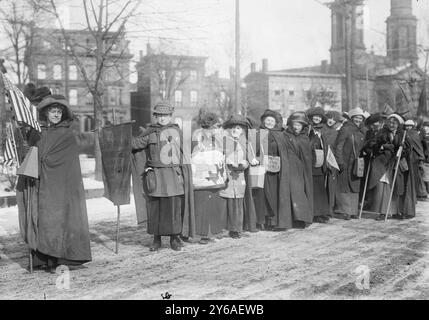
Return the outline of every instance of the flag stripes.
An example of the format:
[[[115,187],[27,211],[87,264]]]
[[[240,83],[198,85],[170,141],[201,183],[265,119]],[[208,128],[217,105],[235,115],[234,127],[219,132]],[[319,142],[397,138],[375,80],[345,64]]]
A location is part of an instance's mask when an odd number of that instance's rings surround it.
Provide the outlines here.
[[[2,77],[8,99],[11,105],[16,117],[16,121],[25,123],[32,127],[38,131],[41,131],[40,125],[37,120],[37,112],[36,107],[32,105],[27,97],[14,85],[12,83],[6,75],[2,73]]]
[[[7,138],[6,141],[4,153],[4,160],[3,165],[7,166],[11,166],[17,161],[18,157],[16,151],[16,149],[11,138]]]

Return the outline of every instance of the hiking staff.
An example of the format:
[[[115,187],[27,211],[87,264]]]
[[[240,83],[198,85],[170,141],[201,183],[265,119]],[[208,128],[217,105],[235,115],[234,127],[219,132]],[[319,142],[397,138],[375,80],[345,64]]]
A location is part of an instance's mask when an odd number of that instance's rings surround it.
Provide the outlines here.
[[[364,187],[361,204],[359,215],[359,218],[360,220],[362,215],[364,203],[367,190],[367,187],[369,178],[369,174],[371,169],[371,166],[372,152],[369,159],[368,166],[365,181]]]
[[[407,132],[408,131],[404,130],[404,134],[400,145],[396,155],[397,159],[395,167],[394,177],[393,178],[391,190],[388,203],[385,219],[386,222],[389,212],[392,200],[394,189],[400,162],[402,153],[403,152],[403,148],[405,141]]]

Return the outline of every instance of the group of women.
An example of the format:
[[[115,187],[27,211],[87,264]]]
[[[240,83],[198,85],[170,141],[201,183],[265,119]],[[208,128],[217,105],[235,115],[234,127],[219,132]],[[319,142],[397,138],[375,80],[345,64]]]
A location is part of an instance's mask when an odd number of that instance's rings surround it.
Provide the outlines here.
[[[325,223],[336,214],[346,219],[357,218],[360,202],[366,210],[376,212],[382,220],[386,215],[401,219],[414,217],[418,191],[421,197],[427,196],[427,184],[421,180],[419,172],[429,156],[429,122],[426,131],[419,132],[399,114],[369,116],[359,108],[351,109],[345,117],[337,112],[326,112],[321,108],[312,108],[306,112],[294,112],[285,122],[278,112],[271,110],[264,111],[258,126],[238,114],[224,122],[213,112],[202,112],[198,120],[199,129],[193,131],[190,156],[186,151],[186,145],[182,131],[172,120],[174,109],[168,102],[162,102],[153,107],[155,123],[151,124],[132,140],[133,162],[143,169],[138,174],[143,197],[148,227],[146,231],[154,237],[149,250],[156,251],[162,247],[162,236],[170,236],[170,248],[180,251],[185,243],[198,236],[200,244],[208,244],[216,236],[223,236],[225,230],[233,240],[239,238],[243,231],[255,232],[261,230],[283,231],[292,228],[305,228],[312,223]],[[38,178],[20,176],[17,189],[17,195],[21,233],[30,248],[34,266],[78,265],[92,260],[85,199],[76,141],[73,134],[73,115],[65,98],[42,91],[33,92],[33,103],[37,105],[42,132],[31,129],[21,130],[29,146],[38,147]]]

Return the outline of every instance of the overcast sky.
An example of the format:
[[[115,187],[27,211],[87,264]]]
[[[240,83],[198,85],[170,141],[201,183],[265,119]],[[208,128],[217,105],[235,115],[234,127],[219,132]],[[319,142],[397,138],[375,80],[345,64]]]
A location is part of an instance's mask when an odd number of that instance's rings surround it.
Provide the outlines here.
[[[329,60],[329,51],[331,40],[331,12],[324,4],[329,0],[241,0],[242,66],[242,76],[246,75],[250,69],[250,63],[254,61],[259,69],[263,58],[268,58],[270,70],[316,65],[323,59]],[[234,64],[234,36],[235,0],[142,0],[139,17],[127,26],[128,37],[131,42],[131,49],[137,61],[140,49],[145,53],[148,40],[155,48],[161,41],[163,48],[170,52],[208,56],[207,71],[211,73],[218,69],[223,77],[228,75],[229,66]],[[385,54],[385,38],[386,26],[385,22],[390,10],[390,0],[366,0],[365,23],[365,43],[368,50],[372,49],[379,54]],[[429,47],[428,34],[429,10],[429,0],[413,0],[413,12],[419,18],[418,31],[418,42]],[[82,28],[83,23],[82,0],[65,1],[70,9],[68,15],[71,27]]]

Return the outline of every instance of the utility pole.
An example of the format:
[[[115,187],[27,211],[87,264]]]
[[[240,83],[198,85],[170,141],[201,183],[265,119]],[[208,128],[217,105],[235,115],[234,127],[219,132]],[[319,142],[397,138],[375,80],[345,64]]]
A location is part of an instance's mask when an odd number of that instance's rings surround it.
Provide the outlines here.
[[[236,22],[235,31],[236,35],[235,40],[235,114],[241,113],[241,86],[240,63],[240,1],[236,0]]]
[[[6,127],[6,104],[4,92],[4,86],[3,81],[4,80],[0,79],[0,138],[1,136],[0,143],[0,155],[3,155],[3,138],[6,137],[5,131]],[[6,73],[6,69],[3,65],[4,61],[5,60],[0,58],[0,70],[2,73]]]
[[[352,34],[352,21],[351,16],[349,11],[349,7],[346,3],[345,13],[344,18],[345,16],[345,62],[346,84],[346,94],[348,109],[349,110],[353,108],[353,94],[352,63],[352,40],[351,42]]]

